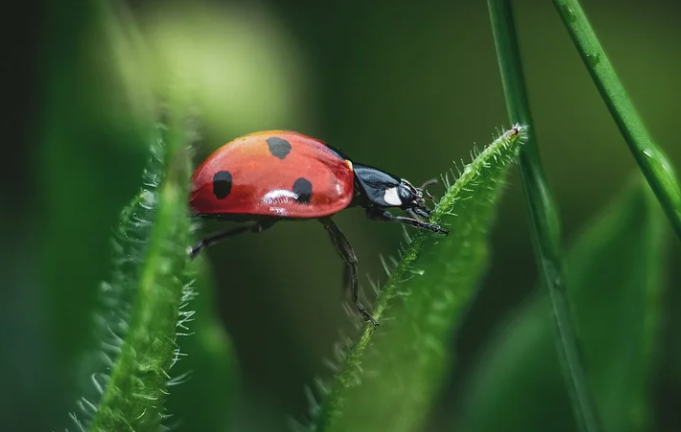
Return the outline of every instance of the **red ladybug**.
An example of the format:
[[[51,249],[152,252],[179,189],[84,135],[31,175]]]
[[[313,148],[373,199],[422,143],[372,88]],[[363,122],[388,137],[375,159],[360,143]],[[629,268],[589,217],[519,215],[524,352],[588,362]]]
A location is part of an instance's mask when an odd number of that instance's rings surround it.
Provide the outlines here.
[[[219,148],[198,167],[192,177],[190,207],[193,214],[201,217],[253,222],[252,224],[209,235],[191,249],[190,256],[195,257],[203,248],[226,238],[245,232],[260,233],[282,219],[317,219],[322,223],[345,262],[350,282],[352,301],[365,320],[377,325],[376,321],[358,300],[357,258],[349,242],[330,216],[348,207],[362,206],[370,219],[398,222],[447,235],[448,231],[439,226],[422,221],[419,216],[428,218],[432,211],[425,206],[425,200],[433,198],[423,189],[436,181],[429,181],[417,189],[407,181],[379,169],[353,162],[339,151],[314,138],[295,132],[277,130],[253,133],[236,139]],[[398,208],[407,212],[411,217],[397,216],[387,212],[388,208]]]

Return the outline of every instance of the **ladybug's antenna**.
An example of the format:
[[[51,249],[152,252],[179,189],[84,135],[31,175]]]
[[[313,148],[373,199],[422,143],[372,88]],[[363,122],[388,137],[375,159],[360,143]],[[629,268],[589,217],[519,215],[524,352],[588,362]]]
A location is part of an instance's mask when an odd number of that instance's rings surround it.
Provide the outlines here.
[[[429,200],[433,201],[434,197],[430,194],[431,193],[425,189],[428,187],[434,185],[438,183],[437,179],[433,178],[423,183],[419,189],[422,193],[423,194],[423,198]]]
[[[425,190],[427,187],[438,183],[438,180],[434,178],[429,180],[428,180],[422,184],[420,188],[421,190]]]

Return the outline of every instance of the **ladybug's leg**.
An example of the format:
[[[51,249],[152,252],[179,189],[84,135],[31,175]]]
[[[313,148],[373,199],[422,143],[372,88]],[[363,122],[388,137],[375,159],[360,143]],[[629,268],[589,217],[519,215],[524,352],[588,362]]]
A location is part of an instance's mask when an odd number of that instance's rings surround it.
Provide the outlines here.
[[[358,272],[356,255],[352,247],[347,239],[335,223],[328,217],[319,219],[329,234],[338,252],[342,257],[346,263],[349,274],[352,301],[356,308],[366,321],[371,322],[375,327],[379,325],[377,322],[360,302],[358,296],[359,291],[358,282]]]
[[[246,232],[259,233],[272,226],[275,222],[257,222],[253,224],[245,226],[242,226],[228,230],[216,232],[204,238],[188,251],[189,257],[192,259],[196,257],[204,248],[215,244],[226,239]]]
[[[369,217],[373,219],[378,220],[397,222],[412,226],[421,229],[426,229],[438,233],[448,235],[449,231],[437,225],[431,224],[417,219],[400,216],[396,216],[385,210],[381,210],[373,208],[368,208],[366,212]]]

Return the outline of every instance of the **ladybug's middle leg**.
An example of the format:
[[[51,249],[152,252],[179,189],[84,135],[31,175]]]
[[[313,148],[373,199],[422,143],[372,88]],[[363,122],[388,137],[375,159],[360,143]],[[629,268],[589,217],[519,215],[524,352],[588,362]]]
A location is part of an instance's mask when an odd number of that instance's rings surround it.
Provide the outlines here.
[[[371,322],[376,328],[379,324],[360,302],[358,296],[359,292],[357,260],[354,250],[345,236],[335,223],[328,217],[319,219],[329,234],[338,252],[342,257],[346,263],[349,274],[352,301],[356,308],[366,321]]]
[[[268,221],[266,222],[257,222],[249,225],[237,227],[229,230],[221,231],[208,235],[201,240],[194,246],[189,249],[188,254],[191,259],[195,258],[204,248],[215,244],[221,241],[239,234],[250,232],[255,233],[261,232],[271,227],[274,223],[273,221]]]

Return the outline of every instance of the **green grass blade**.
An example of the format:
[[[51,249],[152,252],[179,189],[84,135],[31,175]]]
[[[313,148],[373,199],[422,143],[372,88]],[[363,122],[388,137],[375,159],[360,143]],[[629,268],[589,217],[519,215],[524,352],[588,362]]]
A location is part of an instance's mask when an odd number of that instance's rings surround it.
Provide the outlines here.
[[[202,431],[223,432],[228,430],[234,414],[238,395],[238,367],[232,345],[216,313],[214,287],[210,266],[204,256],[200,256],[189,263],[190,272],[196,275],[195,291],[197,295],[192,304],[194,310],[193,321],[188,323],[183,331],[192,333],[189,337],[179,338],[178,343],[182,358],[173,371],[179,385],[171,387],[167,405],[173,432],[187,432]]]
[[[112,242],[112,274],[109,280],[102,282],[98,291],[95,319],[94,339],[98,341],[98,349],[86,352],[78,368],[81,380],[88,383],[82,386],[80,399],[77,404],[80,410],[70,414],[80,430],[86,430],[84,425],[92,423],[110,376],[110,370],[117,360],[129,326],[132,306],[137,292],[140,269],[145,257],[147,241],[151,235],[157,207],[155,203],[159,197],[157,191],[159,177],[164,165],[162,147],[153,146],[144,174],[143,182],[144,186],[125,208],[121,211]]]
[[[531,223],[531,234],[538,266],[551,299],[557,332],[559,356],[580,428],[585,431],[593,432],[602,430],[592,394],[588,386],[575,333],[563,275],[560,239],[560,226],[557,208],[552,198],[542,167],[536,137],[529,107],[511,7],[509,0],[488,0],[490,15],[507,107],[511,121],[528,125],[528,141],[520,155],[520,164],[523,182]]]
[[[681,238],[681,188],[672,166],[664,152],[656,144],[648,132],[603,49],[578,0],[554,0],[553,2],[561,17],[589,72],[635,159],[661,204],[678,237]]]
[[[590,379],[606,430],[624,432],[650,430],[649,413],[652,402],[650,391],[658,342],[657,337],[660,320],[659,306],[662,295],[662,276],[667,270],[665,255],[668,237],[663,215],[649,187],[642,178],[628,186],[604,211],[591,221],[567,255],[566,264],[570,299],[574,307],[576,323],[582,336],[586,364],[591,372]],[[564,388],[550,329],[551,320],[549,299],[544,291],[539,290],[502,325],[482,353],[462,394],[463,420],[456,430],[483,432],[547,430],[558,432],[574,431],[576,426]]]
[[[141,263],[128,262],[129,267],[115,269],[131,273],[113,278],[134,285],[125,287],[125,292],[134,294],[129,313],[129,321],[122,325],[125,329],[119,345],[119,353],[113,360],[110,375],[104,384],[100,384],[103,391],[100,404],[92,407],[96,412],[88,430],[95,431],[157,431],[161,428],[170,369],[177,359],[176,339],[178,326],[187,317],[182,311],[183,306],[191,297],[191,290],[187,284],[186,264],[190,229],[187,207],[190,161],[183,119],[171,118],[170,127],[161,127],[152,147],[152,159],[157,158],[150,166],[140,198],[122,214],[122,220],[130,226],[132,233],[138,227],[146,230],[136,240],[144,244]],[[140,206],[153,214],[153,220],[140,219],[133,213]]]
[[[356,432],[384,430],[394,432],[415,431],[424,419],[446,371],[454,364],[446,347],[454,327],[458,323],[486,267],[488,252],[488,239],[508,165],[515,160],[522,136],[522,128],[515,127],[502,135],[463,168],[457,181],[451,185],[446,181],[447,190],[434,211],[431,220],[452,230],[448,237],[421,231],[416,233],[392,270],[372,311],[382,326],[375,329],[369,325],[354,348],[346,355],[321,407],[314,407],[316,416],[311,430],[331,432],[352,430]]]

